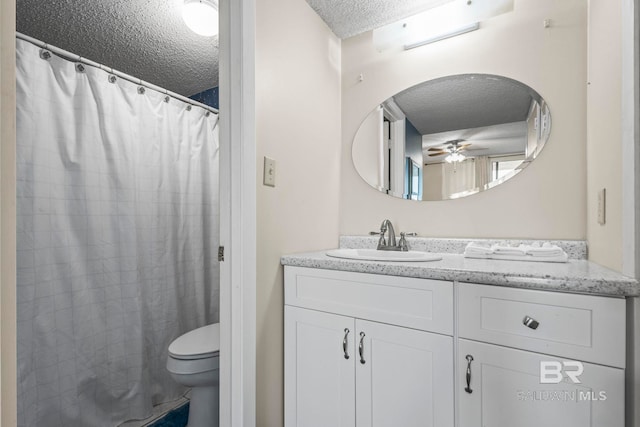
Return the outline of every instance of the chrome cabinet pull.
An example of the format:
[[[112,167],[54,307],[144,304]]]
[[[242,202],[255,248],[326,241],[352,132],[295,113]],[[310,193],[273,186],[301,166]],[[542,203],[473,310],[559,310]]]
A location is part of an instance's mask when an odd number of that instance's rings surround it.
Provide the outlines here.
[[[365,364],[366,362],[363,355],[364,350],[364,346],[363,342],[365,335],[365,333],[364,332],[360,332],[359,352],[360,358],[360,362],[361,364]]]
[[[344,358],[347,359],[349,359],[348,348],[348,335],[350,332],[351,331],[347,328],[344,329],[343,347]]]
[[[472,355],[466,355],[467,364],[466,377],[466,384],[465,391],[470,394],[474,391],[470,388],[471,378],[471,363],[474,359]]]
[[[523,320],[523,324],[528,327],[534,330],[535,330],[538,328],[539,324],[539,322],[529,316],[525,316]]]

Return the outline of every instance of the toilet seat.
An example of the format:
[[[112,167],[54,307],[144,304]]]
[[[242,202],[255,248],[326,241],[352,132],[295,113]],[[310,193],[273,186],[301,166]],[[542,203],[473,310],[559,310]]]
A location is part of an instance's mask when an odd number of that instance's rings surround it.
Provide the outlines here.
[[[182,360],[195,360],[216,357],[219,355],[220,343],[220,327],[219,323],[215,323],[198,328],[182,335],[173,341],[169,346],[168,351],[171,358]]]
[[[196,359],[178,359],[171,356],[168,357],[166,366],[168,371],[173,374],[186,375],[193,375],[202,374],[207,372],[219,370],[219,356],[217,353],[212,356]]]

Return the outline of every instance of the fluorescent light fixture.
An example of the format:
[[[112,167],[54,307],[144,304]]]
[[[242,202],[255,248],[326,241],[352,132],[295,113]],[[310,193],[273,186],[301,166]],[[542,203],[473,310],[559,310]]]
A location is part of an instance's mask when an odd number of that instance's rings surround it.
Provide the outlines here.
[[[373,31],[373,43],[378,51],[393,49],[409,49],[479,29],[479,22],[513,10],[514,0],[453,0],[405,19],[382,27]]]
[[[408,50],[452,37],[477,30],[480,27],[479,22],[476,22],[471,24],[463,26],[462,27],[453,29],[444,33],[439,34],[414,43],[410,44],[404,46],[404,50]]]
[[[197,34],[207,37],[211,37],[217,35],[219,26],[218,21],[218,13],[217,4],[210,0],[185,0],[184,3],[182,13],[184,21],[189,28]]]

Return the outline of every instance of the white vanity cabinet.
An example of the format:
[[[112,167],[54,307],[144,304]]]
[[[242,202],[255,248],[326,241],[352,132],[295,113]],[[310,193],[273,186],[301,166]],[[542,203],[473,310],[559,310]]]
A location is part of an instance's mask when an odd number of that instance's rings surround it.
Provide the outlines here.
[[[285,270],[285,427],[355,426],[360,427],[452,427],[624,427],[625,339],[625,299],[505,287],[287,266]]]
[[[459,426],[470,427],[624,427],[624,373],[622,369],[587,363],[580,365],[583,370],[579,377],[580,383],[574,383],[566,374],[560,383],[540,384],[540,363],[554,362],[560,365],[567,359],[468,340],[458,339],[458,376],[460,383],[457,389],[459,400]],[[571,364],[564,368],[578,373],[576,366]],[[469,368],[470,378],[468,389],[466,379]],[[467,356],[473,357],[470,365]]]
[[[624,299],[538,291],[472,284],[458,284],[459,334],[457,353],[459,425],[467,427],[589,427],[624,427],[625,303]]]
[[[355,426],[355,319],[317,311],[285,306],[285,348],[285,426],[321,427],[325,426],[350,427]]]
[[[453,341],[452,337],[374,322],[360,320],[356,320],[356,328],[359,344],[362,337],[363,352],[361,357],[359,351],[355,361],[356,369],[356,427],[384,427],[391,426],[426,427],[453,426],[453,363],[451,359],[453,352]]]
[[[427,326],[451,333],[453,329],[453,290],[450,282],[414,279],[292,267],[285,268],[285,427],[311,427],[342,426],[375,427],[401,426],[406,427],[450,427],[454,426],[453,357],[453,337],[426,331]],[[362,291],[360,301],[347,297],[357,290]],[[332,291],[336,285],[341,287],[335,295]]]

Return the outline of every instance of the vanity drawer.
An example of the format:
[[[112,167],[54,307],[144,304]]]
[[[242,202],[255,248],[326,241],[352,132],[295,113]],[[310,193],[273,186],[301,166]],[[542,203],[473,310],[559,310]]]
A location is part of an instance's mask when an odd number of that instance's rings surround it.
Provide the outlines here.
[[[625,299],[501,287],[473,284],[459,283],[459,337],[465,338],[574,359],[623,368],[625,367]],[[531,319],[528,326],[524,323],[527,318]]]
[[[453,335],[453,283],[442,281],[339,271],[285,266],[285,304],[299,307],[312,309],[369,320],[449,335]]]

